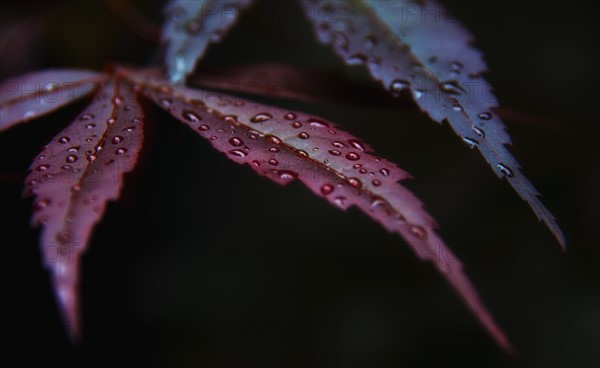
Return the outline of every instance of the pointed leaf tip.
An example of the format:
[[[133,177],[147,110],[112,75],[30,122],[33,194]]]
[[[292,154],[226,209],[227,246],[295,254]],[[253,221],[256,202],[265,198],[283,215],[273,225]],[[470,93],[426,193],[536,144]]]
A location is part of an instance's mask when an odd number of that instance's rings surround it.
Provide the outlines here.
[[[433,0],[413,1],[347,0],[342,7],[326,0],[300,0],[301,4],[319,40],[323,43],[331,45],[334,51],[349,65],[365,65],[374,79],[381,82],[390,93],[398,95],[403,91],[409,92],[419,107],[438,123],[446,121],[469,148],[477,148],[499,177],[506,177],[519,196],[526,201],[540,220],[547,224],[564,249],[564,240],[552,215],[537,198],[537,191],[521,172],[519,164],[506,147],[510,140],[503,123],[492,111],[498,104],[490,85],[480,76],[487,68],[480,52],[471,46],[472,35]]]
[[[118,199],[124,173],[132,171],[137,161],[137,157],[142,145],[142,111],[131,85],[124,80],[112,79],[105,82],[93,101],[77,118],[50,141],[30,166],[30,172],[26,180],[25,194],[35,195],[32,225],[42,225],[40,247],[46,268],[51,271],[53,284],[58,303],[66,326],[75,339],[79,328],[77,291],[78,271],[78,259],[86,248],[95,224],[101,219],[108,201]]]
[[[490,324],[497,326],[492,316],[480,300],[474,288],[463,271],[461,263],[434,231],[435,222],[425,210],[421,202],[399,183],[410,176],[392,163],[374,155],[371,147],[327,120],[297,111],[291,111],[256,103],[239,98],[217,93],[171,85],[150,73],[133,73],[129,76],[141,87],[142,93],[205,139],[216,149],[238,164],[247,164],[259,174],[283,185],[295,180],[302,182],[316,195],[326,200],[334,206],[343,210],[355,206],[386,229],[403,237],[419,258],[432,262],[452,285],[477,318],[499,345],[505,347],[509,346],[508,341],[499,328],[489,329]]]

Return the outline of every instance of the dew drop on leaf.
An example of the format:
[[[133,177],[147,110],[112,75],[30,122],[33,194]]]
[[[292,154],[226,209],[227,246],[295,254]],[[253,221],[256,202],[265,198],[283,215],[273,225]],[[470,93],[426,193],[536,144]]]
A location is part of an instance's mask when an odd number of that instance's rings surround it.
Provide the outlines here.
[[[268,150],[273,153],[278,153],[279,151],[279,149],[275,147],[272,147]]]
[[[332,141],[332,145],[337,148],[347,148],[347,146],[343,143],[338,141],[334,141],[333,143]]]
[[[330,126],[329,124],[319,119],[313,118],[312,118],[308,120],[308,123],[312,126],[318,128],[329,128]]]
[[[58,139],[58,142],[62,144],[65,144],[70,142],[70,138],[66,137],[62,137]]]
[[[201,119],[197,114],[193,112],[188,110],[184,110],[182,113],[182,117],[187,121],[193,123],[198,123]]]
[[[77,161],[78,159],[79,158],[75,155],[68,155],[65,160],[66,160],[67,163],[73,163]]]
[[[478,114],[478,117],[483,120],[490,120],[492,117],[491,113],[487,112],[483,112],[483,113]]]
[[[171,106],[172,102],[170,99],[162,99],[159,101],[160,103],[163,107],[167,107]]]
[[[292,112],[285,114],[284,118],[287,120],[293,120],[297,118],[297,115],[294,113],[290,113]]]
[[[86,125],[86,129],[93,129],[95,126],[95,124],[91,123]]]
[[[485,132],[481,129],[475,126],[473,126],[472,129],[476,135],[482,138],[485,138]]]
[[[414,225],[412,225],[409,227],[409,231],[415,236],[421,239],[423,239],[426,237],[426,233],[424,229],[422,227]]]
[[[463,141],[472,149],[478,146],[479,143],[477,141],[467,137],[463,137]]]
[[[118,148],[115,152],[115,154],[120,155],[122,155],[126,153],[127,151],[127,149],[125,148]]]
[[[502,163],[498,163],[500,164],[497,164],[497,168],[499,169],[501,173],[507,177],[513,177],[514,175],[513,171],[507,166]]]
[[[321,192],[323,195],[327,195],[331,194],[334,190],[335,189],[333,185],[329,184],[324,184],[321,188]]]
[[[270,159],[268,162],[270,165],[276,166],[280,163],[275,159]]]
[[[407,89],[409,86],[409,82],[405,80],[397,79],[393,81],[392,81],[389,88],[392,93],[396,96],[400,94],[403,89]]]
[[[362,142],[359,141],[355,139],[351,139],[348,141],[351,146],[361,151],[365,151],[366,149]]]
[[[384,176],[388,177],[390,173],[390,170],[386,168],[383,168],[378,171]]]
[[[49,166],[47,165],[40,165],[36,167],[36,169],[38,172],[42,172],[48,170]]]
[[[331,155],[336,156],[340,156],[341,154],[341,152],[337,150],[330,150],[328,151]]]
[[[250,121],[254,123],[259,123],[267,121],[273,118],[273,117],[271,114],[267,113],[259,113],[251,118]]]
[[[362,183],[359,179],[355,178],[349,178],[347,181],[350,185],[356,188],[360,188],[362,187]]]
[[[230,154],[238,157],[242,157],[243,158],[247,156],[246,152],[242,151],[244,150],[234,149],[236,150],[230,150],[229,152]]]
[[[377,187],[381,185],[381,182],[378,180],[373,180],[372,182],[373,186]]]
[[[357,153],[353,152],[351,152],[346,155],[346,158],[351,161],[356,161],[360,159],[360,157]]]
[[[235,147],[239,147],[239,146],[243,145],[243,141],[240,138],[234,137],[229,140],[229,142],[230,144]]]
[[[296,121],[292,123],[292,127],[296,129],[300,128],[301,126],[302,128],[302,124],[300,122]]]
[[[79,119],[81,121],[85,121],[90,120],[94,118],[94,115],[90,114],[86,114],[82,115]]]
[[[309,134],[306,133],[306,132],[302,132],[298,134],[298,137],[302,139],[308,139],[310,137]]]
[[[37,201],[34,206],[34,210],[38,211],[45,208],[50,204],[50,200],[46,199],[42,199],[38,201]]]
[[[122,142],[124,138],[121,136],[117,135],[112,138],[112,144],[118,144]]]
[[[210,129],[211,128],[207,125],[205,124],[201,124],[203,125],[200,125],[198,129],[201,131],[206,131]]]
[[[277,137],[272,135],[268,135],[264,138],[268,141],[274,144],[276,144],[278,145],[282,143],[281,139],[280,139]]]

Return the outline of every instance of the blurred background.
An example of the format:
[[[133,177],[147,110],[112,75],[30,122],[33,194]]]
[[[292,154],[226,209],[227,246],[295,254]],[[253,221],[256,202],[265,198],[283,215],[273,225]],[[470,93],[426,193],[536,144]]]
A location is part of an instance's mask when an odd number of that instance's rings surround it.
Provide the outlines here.
[[[504,181],[498,179],[478,154],[469,150],[446,125],[434,124],[408,100],[393,100],[379,89],[362,67],[346,68],[328,48],[318,44],[297,3],[259,0],[220,44],[213,45],[197,69],[204,71],[236,65],[280,63],[314,70],[365,87],[348,99],[296,102],[274,97],[254,97],[261,101],[321,115],[370,143],[378,153],[409,171],[416,179],[407,183],[441,224],[439,232],[460,258],[482,298],[515,345],[516,357],[508,357],[497,347],[434,268],[417,260],[400,237],[389,234],[354,208],[344,214],[313,195],[298,182],[284,188],[256,175],[249,167],[236,165],[161,111],[148,103],[144,153],[136,172],[128,176],[121,202],[110,203],[81,263],[82,343],[74,348],[66,338],[37,246],[39,231],[28,226],[33,200],[20,198],[30,159],[85,106],[85,101],[0,135],[0,210],[4,256],[2,331],[10,342],[6,352],[23,365],[34,361],[80,367],[120,363],[151,367],[376,367],[459,365],[494,367],[600,367],[599,255],[598,212],[600,208],[599,96],[598,1],[445,1],[441,2],[473,32],[491,70],[485,77],[493,85],[514,143],[513,151],[565,233],[569,250],[565,256],[550,233]],[[110,63],[149,65],[160,61],[160,46],[156,40],[163,1],[3,1],[0,5],[0,79],[43,68],[106,68]]]

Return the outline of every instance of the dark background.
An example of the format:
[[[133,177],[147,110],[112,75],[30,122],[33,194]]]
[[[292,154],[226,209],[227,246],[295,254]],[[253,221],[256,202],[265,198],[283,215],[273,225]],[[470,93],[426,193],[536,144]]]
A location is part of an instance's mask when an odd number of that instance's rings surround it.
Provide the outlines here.
[[[158,109],[148,105],[147,136],[139,169],[129,177],[120,203],[111,203],[102,222],[97,226],[81,266],[83,337],[79,347],[70,345],[63,330],[37,246],[39,230],[29,228],[32,199],[21,199],[22,183],[31,158],[85,105],[78,104],[0,135],[0,209],[4,261],[2,331],[9,343],[3,349],[21,365],[33,362],[81,367],[124,363],[155,367],[401,367],[433,366],[600,367],[600,314],[597,282],[600,238],[597,231],[600,187],[599,151],[598,2],[589,1],[503,1],[442,2],[474,33],[492,71],[486,75],[506,112],[518,112],[505,120],[516,146],[512,149],[564,230],[570,251],[564,255],[547,229],[504,181],[498,180],[479,155],[469,151],[447,126],[437,126],[405,100],[383,106],[338,102],[304,103],[267,98],[260,100],[311,112],[335,121],[374,146],[378,153],[405,168],[417,178],[407,184],[423,201],[441,226],[440,233],[466,266],[466,271],[517,350],[516,358],[507,357],[493,342],[431,265],[419,262],[400,238],[392,235],[354,209],[342,214],[296,182],[283,188],[232,162]],[[102,69],[110,61],[143,65],[156,58],[157,45],[137,35],[100,2],[36,1],[5,1],[0,4],[0,78],[52,66]],[[329,49],[318,44],[296,3],[259,1],[221,44],[212,46],[199,67],[276,62],[342,72],[342,63]],[[150,20],[161,23],[161,2],[133,2]],[[370,83],[363,68],[354,67],[343,73],[353,80]],[[6,34],[24,21],[13,38]]]

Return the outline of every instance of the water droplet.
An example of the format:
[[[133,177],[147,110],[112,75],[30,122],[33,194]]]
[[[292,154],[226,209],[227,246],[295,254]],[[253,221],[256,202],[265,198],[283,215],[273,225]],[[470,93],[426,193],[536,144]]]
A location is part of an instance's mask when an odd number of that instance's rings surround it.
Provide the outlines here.
[[[115,123],[116,119],[113,117],[112,117],[107,120],[107,124],[111,124]]]
[[[70,142],[70,138],[66,137],[62,137],[58,139],[58,142],[62,144],[65,144]]]
[[[299,151],[296,151],[299,156],[304,157],[309,157],[308,153],[307,152],[302,150],[297,150]]]
[[[463,64],[460,62],[458,61],[454,61],[451,63],[450,70],[454,72],[460,72],[463,68]]]
[[[201,119],[195,112],[187,110],[184,110],[182,113],[182,117],[187,121],[193,123],[198,123]]]
[[[472,128],[476,135],[482,138],[485,138],[485,132],[481,129],[475,126],[472,127]]]
[[[424,239],[426,236],[426,231],[421,227],[416,225],[412,225],[409,227],[409,231],[415,236],[421,239]]]
[[[478,113],[478,117],[482,120],[486,120],[487,121],[492,119],[492,114],[488,112],[484,112],[479,114]]]
[[[47,207],[50,203],[50,200],[48,199],[42,199],[38,201],[37,201],[34,206],[34,210],[38,211],[43,209]]]
[[[229,152],[230,154],[238,157],[242,157],[243,158],[247,156],[247,153],[242,150],[236,149],[234,150],[230,150]]]
[[[360,188],[362,187],[362,183],[359,179],[355,178],[351,178],[347,179],[347,181],[350,185],[356,188]]]
[[[294,113],[290,113],[292,112],[285,114],[284,118],[287,120],[293,120],[297,118],[297,115]]]
[[[38,159],[41,160],[43,160],[47,157],[45,155],[41,155],[41,157],[40,155]]]
[[[443,84],[442,89],[446,92],[452,95],[459,96],[467,92],[464,89],[460,87],[456,81],[450,81],[452,82],[447,82]]]
[[[251,122],[256,123],[261,123],[269,120],[273,118],[274,117],[270,114],[265,112],[266,113],[260,113],[254,116],[250,119]]]
[[[354,164],[353,167],[354,169],[358,169],[362,168],[363,165],[361,164]]]
[[[275,147],[272,147],[268,150],[273,153],[278,153],[279,151],[279,149]]]
[[[328,132],[331,134],[336,134],[336,131],[332,129],[331,128]]]
[[[410,84],[408,81],[399,79],[395,79],[397,80],[392,81],[389,88],[392,93],[396,96],[398,96],[404,89],[408,89]]]
[[[204,124],[201,125],[197,128],[201,131],[206,131],[210,129],[210,127],[208,125]]]
[[[141,120],[138,118],[134,118],[130,121],[133,123],[139,123]]]
[[[281,139],[278,138],[278,137],[271,135],[266,135],[265,138],[268,141],[274,144],[276,144],[278,145],[282,143]]]
[[[216,140],[219,138],[215,136],[211,136],[210,139],[212,141]]]
[[[120,136],[117,135],[112,138],[112,144],[118,144],[123,141],[124,138],[121,136]]]
[[[459,112],[463,111],[462,107],[458,104],[454,104],[452,108],[455,111]]]
[[[112,101],[114,105],[120,105],[122,102],[121,98],[117,96],[113,98]]]
[[[85,142],[90,143],[92,142],[92,139],[91,138],[87,138],[86,137]]]
[[[42,172],[48,170],[49,166],[47,165],[40,165],[36,167],[36,169],[38,172]]]
[[[381,185],[381,182],[378,180],[373,180],[372,182],[373,186],[377,187]]]
[[[87,160],[90,162],[91,162],[95,161],[97,157],[95,155],[91,154],[87,156]]]
[[[79,158],[75,155],[70,155],[66,157],[66,162],[69,163],[73,163],[77,161],[78,159]]]
[[[230,144],[235,147],[239,147],[239,146],[243,145],[243,141],[241,139],[237,137],[234,137],[229,140],[229,142]]]
[[[388,177],[390,173],[390,170],[386,168],[383,168],[378,171],[383,175],[383,176]]]
[[[348,141],[351,146],[361,151],[365,151],[366,149],[366,148],[363,143],[358,140],[354,139],[351,139]]]
[[[133,126],[129,126],[131,127],[127,127],[122,130],[125,132],[131,132],[136,128]]]
[[[351,161],[356,161],[360,159],[360,157],[357,153],[353,152],[351,152],[346,155],[346,158]]]
[[[321,192],[323,195],[327,195],[331,194],[334,190],[335,189],[333,185],[329,184],[324,184],[321,188]]]
[[[82,115],[79,119],[81,121],[85,121],[90,120],[94,118],[94,115],[90,114],[86,114]]]
[[[71,188],[71,192],[74,193],[80,192],[81,191],[81,187],[80,184],[74,184]]]
[[[92,123],[86,125],[86,129],[93,129],[96,125]]]
[[[344,208],[345,206],[346,197],[340,196],[335,198],[334,199],[334,203],[341,208]]]
[[[80,147],[81,146],[73,146],[75,147],[71,147],[66,151],[70,153],[75,153],[79,151]]]
[[[363,168],[359,170],[359,173],[364,174],[368,173],[366,172],[368,171],[364,168]]]
[[[68,171],[72,169],[73,168],[69,165],[64,165],[60,168],[66,171]]]
[[[224,121],[230,123],[230,124],[234,124],[238,123],[237,118],[237,116],[233,115],[227,115],[223,117],[223,119]]]
[[[163,107],[167,107],[171,106],[172,102],[170,99],[164,99],[164,98],[159,101],[159,102]]]
[[[333,143],[332,141],[332,145],[337,148],[347,148],[347,146],[343,143],[338,141],[334,141]]]
[[[120,155],[122,155],[126,153],[127,151],[127,149],[125,148],[118,148],[115,152],[115,154]]]
[[[340,156],[341,154],[341,152],[337,150],[330,150],[328,151],[331,155],[336,156]]]
[[[300,122],[296,121],[292,123],[292,127],[297,129],[303,126],[302,125]]]
[[[286,183],[298,178],[298,173],[288,170],[276,170],[273,172],[278,175],[280,179]]]
[[[256,140],[258,136],[254,133],[250,133],[249,136],[250,139],[255,140]]]
[[[497,166],[498,170],[499,169],[501,173],[507,177],[513,177],[514,175],[513,171],[507,166],[505,164],[501,163],[497,164]]]
[[[308,120],[308,123],[312,126],[318,128],[329,128],[330,126],[330,124],[319,119],[313,118],[312,118]]]
[[[280,163],[275,159],[270,159],[268,162],[270,165],[276,166]]]
[[[253,160],[252,163],[254,165],[257,167],[260,167],[261,165],[261,163],[257,160]]]
[[[308,139],[310,137],[309,134],[306,133],[306,132],[302,132],[298,134],[298,137],[302,139]]]
[[[477,141],[467,137],[462,137],[463,141],[472,149],[478,146],[479,143]]]

